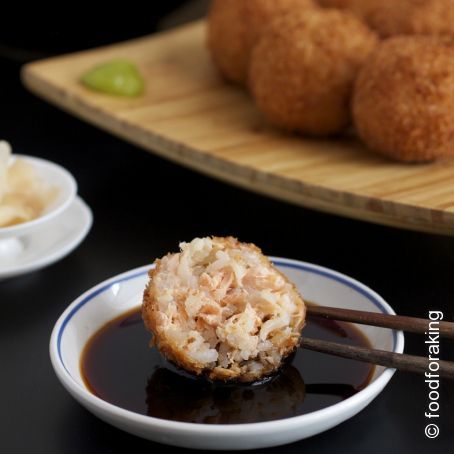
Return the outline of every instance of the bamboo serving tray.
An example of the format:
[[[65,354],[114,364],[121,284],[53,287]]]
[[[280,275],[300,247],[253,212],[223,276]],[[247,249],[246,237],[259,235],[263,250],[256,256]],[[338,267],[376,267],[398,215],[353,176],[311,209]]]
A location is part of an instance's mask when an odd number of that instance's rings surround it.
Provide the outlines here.
[[[30,63],[23,68],[22,77],[26,86],[37,95],[87,121],[161,156],[224,181],[267,195],[318,210],[387,225],[454,236],[454,157],[426,165],[399,164],[376,155],[354,139],[311,139],[281,133],[266,125],[247,93],[222,81],[212,66],[205,44],[203,22],[197,22],[171,31],[105,47]],[[123,56],[138,64],[146,80],[146,94],[134,99],[126,99],[97,93],[84,88],[79,82],[80,76],[94,65]]]

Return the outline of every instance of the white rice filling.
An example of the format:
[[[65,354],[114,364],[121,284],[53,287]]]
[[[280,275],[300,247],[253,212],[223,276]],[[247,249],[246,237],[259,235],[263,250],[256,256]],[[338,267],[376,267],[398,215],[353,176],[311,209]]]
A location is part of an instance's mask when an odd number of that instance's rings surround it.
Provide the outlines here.
[[[209,369],[217,367],[229,370],[235,364],[250,373],[259,375],[262,370],[279,366],[282,360],[282,353],[290,341],[294,343],[304,322],[304,304],[290,283],[272,267],[259,251],[250,247],[228,247],[224,239],[210,238],[196,238],[191,243],[180,243],[181,253],[167,255],[160,261],[160,272],[153,276],[154,296],[159,312],[159,335],[166,337],[167,341],[180,347],[187,357]]]

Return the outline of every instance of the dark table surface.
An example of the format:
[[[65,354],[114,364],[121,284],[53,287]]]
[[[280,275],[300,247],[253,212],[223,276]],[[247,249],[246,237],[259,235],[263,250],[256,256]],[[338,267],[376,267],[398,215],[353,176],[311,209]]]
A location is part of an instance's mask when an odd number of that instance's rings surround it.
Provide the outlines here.
[[[11,141],[16,152],[42,157],[59,163],[71,171],[78,181],[80,194],[94,211],[94,225],[84,243],[72,254],[52,266],[30,274],[0,282],[0,390],[0,453],[82,453],[161,452],[172,448],[143,440],[118,430],[97,419],[73,400],[57,381],[49,361],[48,344],[53,324],[69,303],[88,288],[113,275],[150,262],[170,250],[176,250],[179,241],[205,235],[234,235],[245,241],[255,242],[268,254],[305,260],[330,267],[357,278],[378,292],[401,314],[425,317],[430,309],[443,311],[446,319],[452,320],[454,313],[454,238],[398,230],[319,213],[250,193],[205,177],[154,156],[55,109],[26,92],[19,82],[17,64],[1,59],[0,138]],[[424,434],[428,392],[423,377],[397,372],[383,392],[361,413],[330,431],[288,446],[276,448],[275,452],[360,453],[398,452],[402,453],[451,452],[454,444],[454,382],[442,382],[440,393],[440,437],[429,441]],[[406,335],[406,352],[426,355],[425,337]],[[454,359],[454,342],[445,341],[441,343],[442,357]]]

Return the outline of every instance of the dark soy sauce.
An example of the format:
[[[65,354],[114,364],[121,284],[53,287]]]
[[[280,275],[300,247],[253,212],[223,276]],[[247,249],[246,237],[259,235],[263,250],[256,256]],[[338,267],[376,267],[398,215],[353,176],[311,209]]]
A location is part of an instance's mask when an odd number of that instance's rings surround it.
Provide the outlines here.
[[[150,335],[144,328],[139,309],[134,309],[107,323],[88,341],[81,358],[81,372],[86,385],[91,392],[102,399],[115,405],[135,412],[164,419],[207,424],[228,424],[267,421],[300,415],[324,408],[352,396],[368,384],[374,369],[373,365],[306,350],[299,349],[274,378],[260,385],[218,385],[183,374],[164,360],[156,350],[148,347]],[[353,324],[336,322],[313,318],[307,320],[304,336],[371,348],[368,340]]]

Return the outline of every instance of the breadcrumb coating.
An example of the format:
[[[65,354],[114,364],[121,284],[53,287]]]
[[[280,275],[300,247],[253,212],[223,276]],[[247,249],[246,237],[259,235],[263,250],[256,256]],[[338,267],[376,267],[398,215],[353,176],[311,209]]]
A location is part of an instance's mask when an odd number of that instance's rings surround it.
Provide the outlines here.
[[[380,3],[367,13],[367,20],[370,26],[374,28],[383,37],[405,34],[442,35],[454,35],[454,0],[405,0],[393,1],[389,0]]]
[[[359,135],[370,148],[400,161],[419,162],[428,161],[449,154],[454,145],[454,49],[447,40],[441,40],[434,37],[414,36],[401,36],[388,39],[380,45],[360,72],[356,82],[352,106],[355,124]]]
[[[373,5],[379,2],[385,2],[388,0],[317,0],[317,3],[321,6],[327,8],[332,8],[345,9],[350,11],[361,17],[365,17],[368,9]],[[397,1],[393,0],[391,1]]]
[[[396,35],[409,34],[438,35],[454,35],[454,0],[317,0],[321,6],[346,9],[356,14],[366,21],[370,27],[377,31],[380,36],[384,38]]]
[[[170,254],[156,261],[156,267],[149,272],[150,279],[143,298],[142,314],[145,325],[153,334],[153,343],[166,358],[188,371],[198,375],[203,374],[212,380],[251,382],[262,379],[275,372],[298,345],[305,320],[305,305],[294,286],[284,275],[277,270],[255,245],[242,243],[231,237],[223,238],[195,238],[191,243],[180,243],[181,252]]]
[[[283,13],[298,11],[316,7],[313,0],[213,0],[208,16],[208,46],[215,64],[221,73],[226,79],[239,84],[246,84],[250,53],[259,35],[272,19]]]
[[[281,16],[272,21],[258,41],[252,52],[249,77],[249,86],[259,108],[270,123],[287,130],[316,135],[327,135],[339,133],[351,123],[350,104],[353,84],[358,71],[378,42],[376,35],[357,18],[344,11],[315,9]]]

